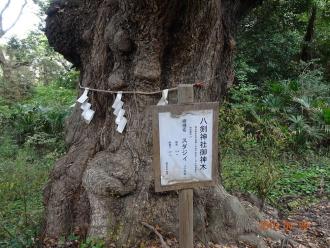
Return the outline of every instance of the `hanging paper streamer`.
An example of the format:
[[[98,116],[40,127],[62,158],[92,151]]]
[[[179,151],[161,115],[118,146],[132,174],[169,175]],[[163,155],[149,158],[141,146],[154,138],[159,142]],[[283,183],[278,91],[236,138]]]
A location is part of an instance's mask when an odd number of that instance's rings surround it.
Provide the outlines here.
[[[114,110],[113,114],[114,113],[117,116],[119,112],[122,108],[123,106],[123,102],[121,101],[122,95],[122,94],[120,91],[117,95],[115,100],[112,106],[112,107]]]
[[[122,108],[124,103],[122,101],[118,102],[118,103],[115,108],[113,114],[114,112],[114,115],[118,116],[119,113]]]
[[[123,117],[117,127],[116,131],[119,131],[117,132],[122,133],[127,123],[127,119],[124,117]]]
[[[117,93],[116,98],[112,106],[112,108],[115,108],[118,103],[121,102],[122,94],[121,90],[120,92]]]
[[[95,111],[94,111],[90,109],[87,109],[83,111],[82,116],[87,124],[89,124],[93,118],[94,117]]]
[[[81,108],[84,112],[85,111],[91,108],[91,104],[86,101],[81,105],[80,109]]]
[[[124,109],[120,109],[120,110],[115,121],[115,122],[118,126],[119,124],[124,117],[125,111]]]
[[[89,90],[88,88],[85,88],[84,92],[77,101],[78,102],[82,104],[83,103],[88,99],[88,95],[87,97]]]
[[[121,101],[122,96],[122,92],[119,92],[117,95],[112,107],[114,110],[114,115],[117,116],[115,120],[116,125],[117,123],[117,127],[116,131],[117,131],[120,133],[122,133],[127,123],[127,119],[124,117],[125,111],[123,108],[124,101]]]
[[[81,95],[77,101],[77,102],[81,103],[81,110],[83,110],[82,114],[81,114],[86,123],[89,124],[93,118],[95,113],[95,111],[91,109],[91,105],[92,104],[88,103],[88,95],[89,89],[87,88],[85,88],[84,93]]]
[[[162,91],[162,97],[158,103],[157,105],[167,105],[168,103],[167,96],[168,98],[168,89],[166,89]]]

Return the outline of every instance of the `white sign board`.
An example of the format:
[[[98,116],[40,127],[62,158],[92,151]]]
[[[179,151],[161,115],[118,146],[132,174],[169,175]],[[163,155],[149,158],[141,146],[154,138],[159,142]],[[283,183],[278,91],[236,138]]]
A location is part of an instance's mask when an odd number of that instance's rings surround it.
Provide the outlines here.
[[[160,164],[161,170],[161,184],[162,186],[175,184],[185,182],[210,181],[212,180],[212,139],[213,117],[213,110],[196,110],[194,111],[187,111],[178,116],[174,115],[169,112],[159,113]]]
[[[217,129],[214,125],[218,116],[217,109],[217,105],[204,103],[205,104],[175,105],[171,105],[160,107],[158,109],[156,118],[158,127],[157,128],[158,133],[156,138],[157,146],[157,161],[158,172],[155,177],[159,177],[160,188],[177,185],[211,182],[218,176],[213,174],[218,172],[214,168],[214,159],[217,159],[217,146],[213,147],[217,142]]]

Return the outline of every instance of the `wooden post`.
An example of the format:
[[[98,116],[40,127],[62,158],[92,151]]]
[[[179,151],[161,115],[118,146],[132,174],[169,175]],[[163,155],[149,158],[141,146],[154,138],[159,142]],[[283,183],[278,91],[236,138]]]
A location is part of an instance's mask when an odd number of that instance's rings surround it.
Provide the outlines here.
[[[193,248],[193,189],[184,189],[179,191],[179,240],[180,248]],[[193,85],[183,84],[178,86],[178,104],[191,103],[194,101],[194,94]]]

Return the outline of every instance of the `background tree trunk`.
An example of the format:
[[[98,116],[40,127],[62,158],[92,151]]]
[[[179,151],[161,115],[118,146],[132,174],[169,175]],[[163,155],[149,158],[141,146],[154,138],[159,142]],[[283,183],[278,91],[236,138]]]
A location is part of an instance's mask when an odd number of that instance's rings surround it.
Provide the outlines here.
[[[301,60],[307,62],[311,60],[313,56],[313,51],[312,44],[314,37],[315,29],[315,25],[317,13],[317,5],[315,4],[314,3],[311,9],[311,13],[309,18],[307,27],[302,46],[301,55]]]
[[[81,70],[81,84],[86,87],[112,90],[137,90],[150,91],[173,87],[180,83],[194,83],[198,81],[208,81],[208,88],[195,91],[195,101],[219,101],[233,81],[232,58],[235,45],[232,34],[239,17],[259,1],[199,0],[141,0],[137,1],[125,0],[93,0],[75,1],[54,1],[48,11],[46,33],[51,45]],[[56,237],[66,235],[74,230],[86,231],[90,236],[105,237],[117,242],[118,247],[126,245],[130,247],[146,237],[150,231],[141,225],[141,221],[160,226],[166,232],[177,233],[178,223],[178,196],[176,192],[155,193],[153,184],[151,114],[148,107],[156,104],[161,96],[123,95],[124,107],[127,112],[128,124],[123,134],[116,133],[115,119],[111,107],[115,96],[99,93],[90,93],[92,108],[97,112],[92,122],[87,126],[81,119],[81,106],[77,106],[68,121],[66,140],[70,147],[68,153],[56,163],[50,177],[50,181],[44,192],[45,214],[45,237]],[[247,233],[257,230],[257,225],[236,198],[226,193],[222,185],[213,188],[200,190],[195,190],[194,215],[196,238],[211,240],[215,242],[232,239],[247,238]]]

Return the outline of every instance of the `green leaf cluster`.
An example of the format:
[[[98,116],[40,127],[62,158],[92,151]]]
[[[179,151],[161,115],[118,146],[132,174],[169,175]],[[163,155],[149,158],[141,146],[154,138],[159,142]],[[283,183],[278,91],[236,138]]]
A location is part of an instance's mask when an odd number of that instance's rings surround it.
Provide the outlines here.
[[[330,162],[329,160],[330,130],[329,122],[330,118],[330,69],[329,65],[330,57],[330,45],[329,40],[330,34],[329,1],[307,1],[297,0],[292,1],[270,0],[265,2],[246,17],[238,31],[237,40],[237,51],[235,61],[235,82],[222,106],[220,113],[220,127],[219,138],[222,156],[223,182],[227,189],[231,191],[247,191],[255,193],[263,200],[267,200],[276,203],[287,196],[294,197],[296,204],[301,198],[311,202],[320,194],[329,195]],[[316,8],[316,18],[313,28],[312,40],[307,44],[304,40],[313,8]],[[306,61],[301,61],[302,48],[307,45],[312,59]]]

